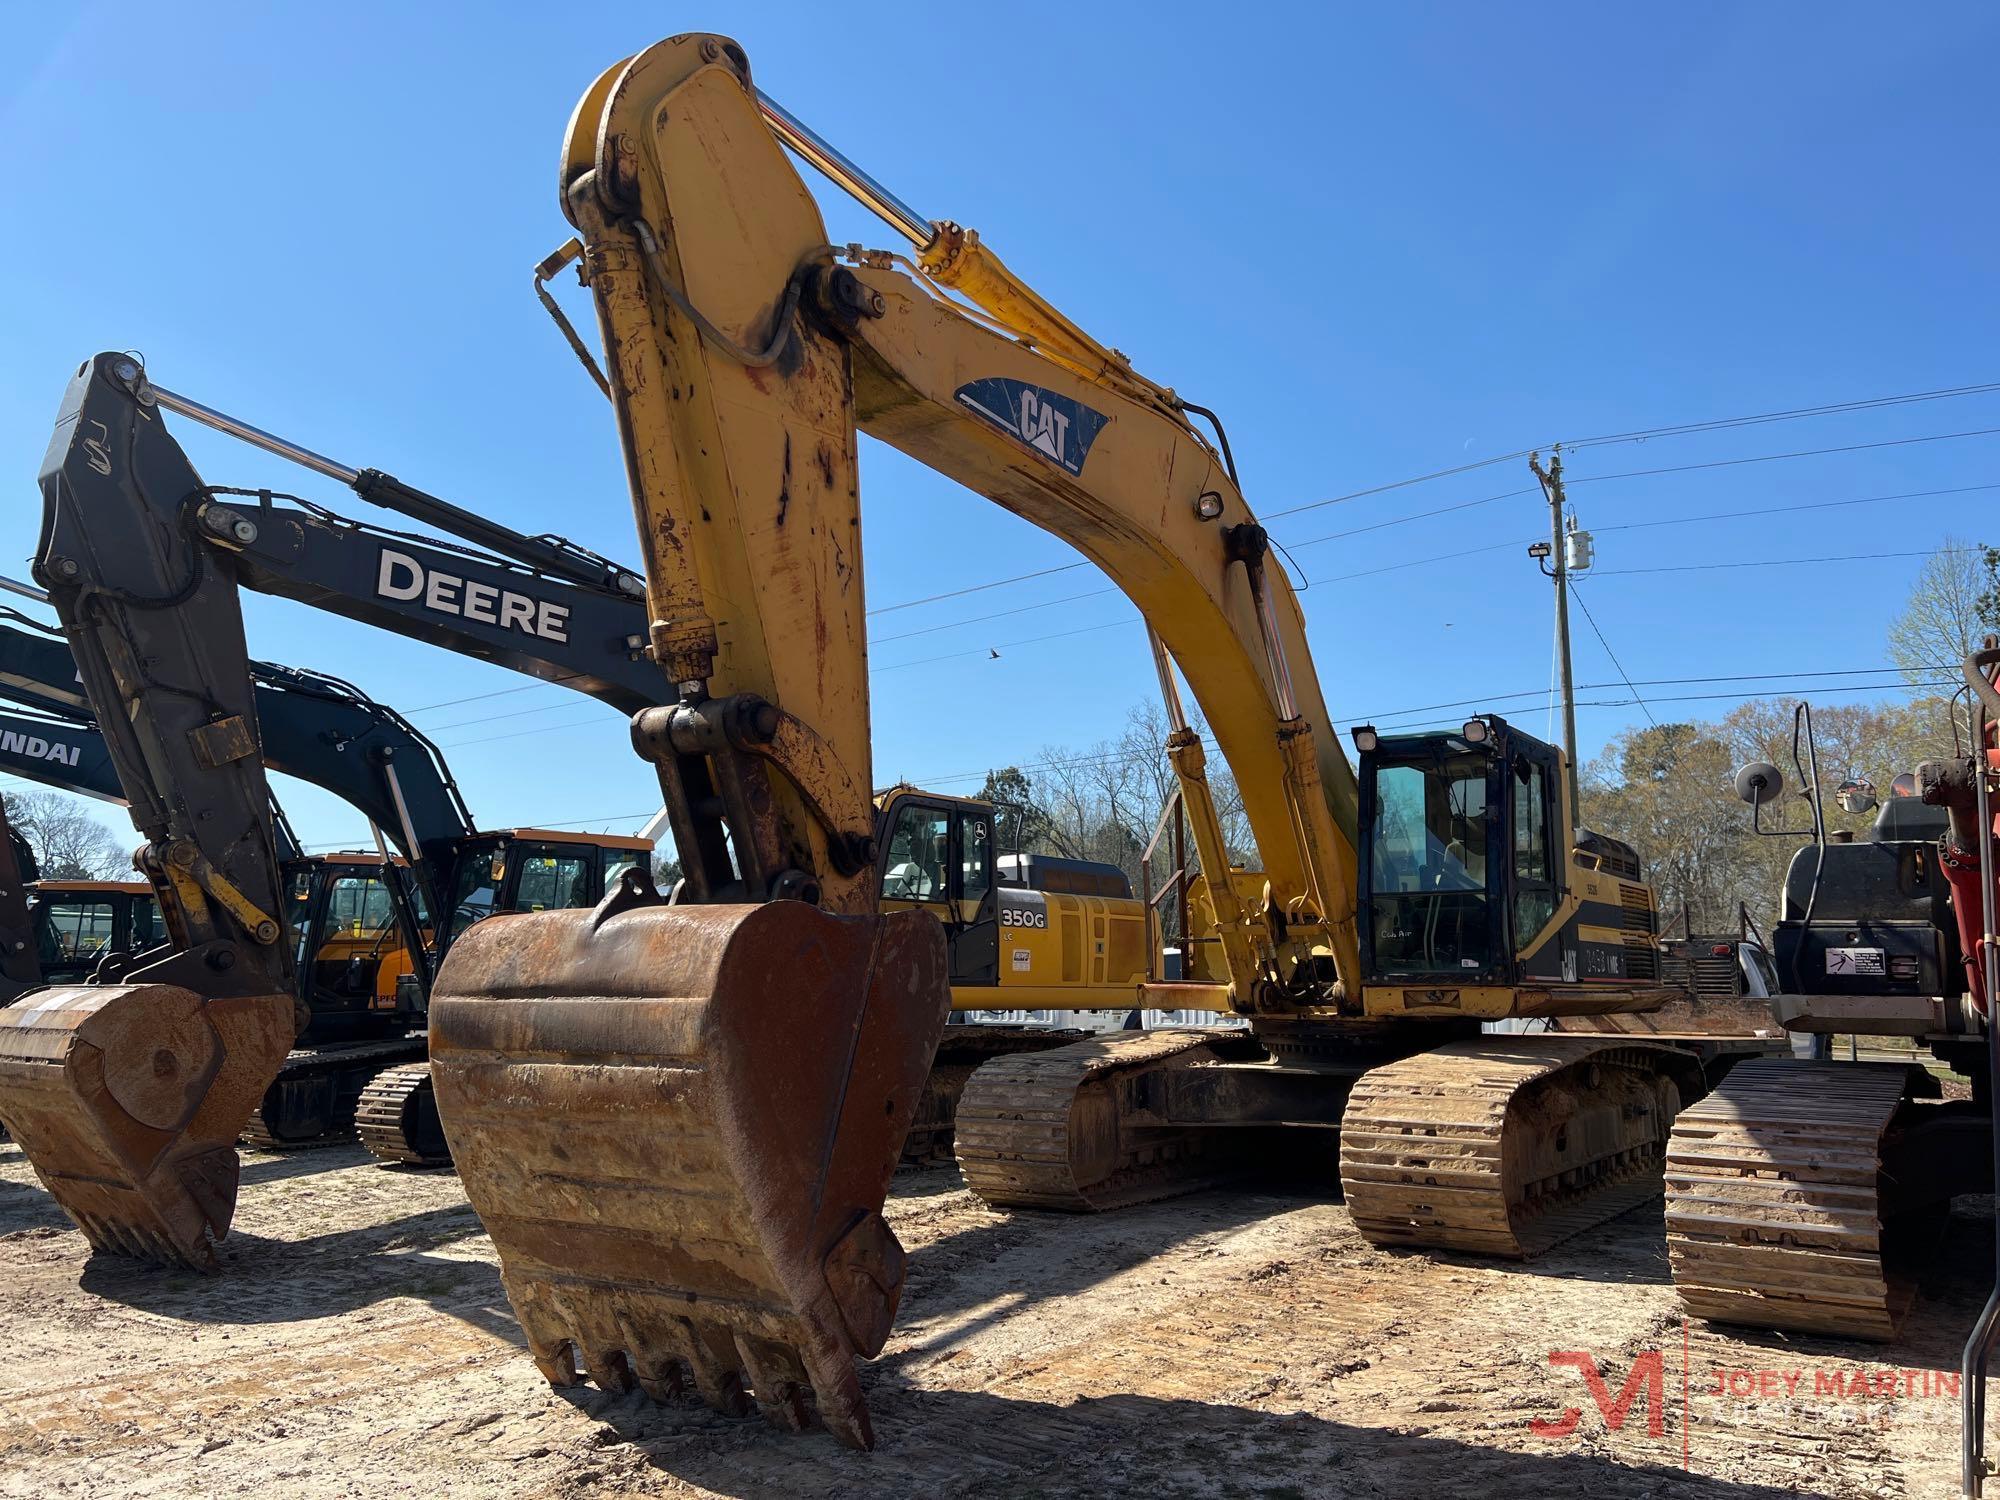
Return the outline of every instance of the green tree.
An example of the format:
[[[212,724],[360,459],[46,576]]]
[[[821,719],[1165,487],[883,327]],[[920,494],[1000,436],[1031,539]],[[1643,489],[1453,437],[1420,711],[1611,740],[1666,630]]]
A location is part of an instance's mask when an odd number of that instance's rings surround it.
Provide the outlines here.
[[[1948,535],[1940,548],[1921,566],[1905,607],[1889,628],[1887,644],[1890,659],[1913,687],[1933,687],[1957,683],[1964,658],[1976,648],[1986,634],[2000,629],[2000,582],[1994,550]]]
[[[1696,931],[1732,930],[1737,924],[1737,907],[1752,885],[1744,810],[1733,794],[1735,759],[1730,744],[1714,725],[1674,723],[1632,729],[1619,736],[1585,770],[1582,790],[1583,820],[1589,828],[1635,845],[1654,888],[1664,922],[1674,922],[1683,911]]]
[[[1032,779],[1016,765],[988,771],[984,784],[974,797],[995,805],[995,845],[1000,852],[1041,852],[1049,849],[1053,820],[1038,800]]]

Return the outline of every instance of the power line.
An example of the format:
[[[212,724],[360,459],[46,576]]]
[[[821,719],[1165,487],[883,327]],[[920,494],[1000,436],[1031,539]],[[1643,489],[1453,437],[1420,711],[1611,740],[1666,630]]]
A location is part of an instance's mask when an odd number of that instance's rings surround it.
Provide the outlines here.
[[[1585,448],[1601,448],[1617,442],[1647,442],[1653,438],[1683,438],[1695,432],[1711,432],[1768,422],[1789,422],[1805,416],[1825,416],[1850,410],[1871,410],[1877,406],[1894,406],[1918,400],[1943,400],[1949,396],[1981,396],[2000,389],[2000,381],[1982,386],[1966,386],[1938,392],[1919,392],[1907,398],[1886,395],[1875,402],[1841,402],[1832,406],[1805,406],[1791,412],[1771,412],[1746,418],[1717,418],[1712,422],[1687,422],[1671,428],[1649,428],[1643,432],[1626,432],[1602,438],[1577,438],[1561,445],[1570,453]],[[1445,468],[1411,478],[1334,496],[1266,514],[1263,520],[1279,520],[1284,516],[1295,516],[1304,510],[1318,510],[1394,490],[1462,474],[1523,458],[1538,448],[1549,448],[1555,444],[1536,444],[1536,448],[1518,448],[1509,454],[1501,454],[1452,468]],[[1843,452],[1830,447],[1823,452]],[[1907,442],[1923,442],[1918,437]],[[1949,434],[1953,436],[1971,436],[1967,434]]]
[[[1697,431],[1707,431],[1918,403],[2000,391],[2000,383],[1983,383],[1927,391],[1798,408],[1741,417],[1715,419],[1689,424],[1570,441],[1563,445],[1572,451],[1591,446],[1632,441],[1642,442],[1655,437],[1671,437]]]
[[[1683,423],[1565,441],[1563,446],[1571,450],[1684,436],[1696,433],[1869,410],[1997,392],[2000,382],[1976,384]],[[1263,514],[1266,521],[1480,470],[1497,464],[1525,458],[1534,448],[1521,448],[1511,452]],[[894,612],[1090,566],[1081,560],[879,607],[867,611],[870,616]]]
[[[1779,696],[1809,698],[1829,696],[1853,690],[1848,688],[1829,687],[1800,689],[1782,695],[1756,692],[1695,694],[1651,699],[1654,704],[1690,702],[1747,701],[1769,696]],[[1579,700],[1576,706],[1580,708],[1628,708],[1635,705],[1635,698]],[[1911,683],[1915,687],[1947,688],[1962,685],[1958,679],[1942,678]],[[1447,719],[1435,719],[1399,726],[1399,730],[1418,731],[1429,727],[1449,725],[1452,721]]]
[[[869,643],[871,647],[968,625],[980,623],[1121,592],[1115,585],[980,616],[932,625],[890,636],[870,636]]]
[[[1133,622],[1127,618],[1029,638],[972,648],[967,650],[869,668],[871,675],[971,656],[986,654],[990,657],[997,656],[1001,647],[1014,648],[1110,629],[1129,627]]]
[[[1928,550],[1850,554],[1807,558],[1767,559],[1671,565],[1592,571],[1596,577],[1695,571],[1723,570],[1768,567],[1783,567],[1859,561],[1874,561],[1914,557],[1926,557],[1974,552],[1978,548],[1940,548]]]
[[[1982,483],[1971,485],[1870,496],[1845,500],[1816,502],[1779,506],[1761,506],[1741,510],[1707,513],[1701,515],[1592,526],[1595,533],[1694,524],[1711,521],[1755,517],[1851,507],[1919,498],[1933,498],[2000,489],[2000,483]]]
[[[1786,506],[1766,506],[1699,516],[1614,524],[1593,528],[1600,531],[1644,528],[1889,502],[1902,499],[1938,497],[2000,488],[1993,483]],[[1956,434],[1941,434],[1877,443],[1796,451],[1574,479],[1570,483],[1599,482],[1612,479],[1662,475],[1738,465],[1859,451],[1869,448],[2000,433],[2000,427]],[[1361,527],[1282,545],[1294,550],[1538,492],[1531,488],[1520,488]],[[1120,592],[1112,586],[980,616],[934,624],[875,641],[882,644]],[[1422,565],[1432,561],[1468,556],[1528,544],[1511,542],[1423,557],[1319,580],[1301,580],[1301,587],[1362,578]],[[924,603],[1016,582],[1018,577],[910,603]],[[1086,560],[1022,577],[1038,577],[1092,566]]]
[[[1580,477],[1568,482],[1577,484],[1656,476],[1702,470],[1913,445],[2000,434],[2000,427],[1996,427],[1872,442],[1726,459],[1601,475]]]
[[[1576,585],[1572,583],[1570,587],[1571,596],[1575,599],[1610,661],[1635,700],[1645,713],[1649,721],[1658,728],[1658,722],[1617,658]],[[1571,754],[1575,754],[1575,747],[1571,746]]]
[[[399,711],[406,717],[446,707],[461,705],[467,703],[554,687],[562,684],[538,681],[530,683],[439,702]]]
[[[482,736],[462,741],[440,743],[437,747],[441,750],[491,744],[511,739],[589,727],[606,728],[606,722],[600,715],[589,719],[582,719],[503,734]]]
[[[1624,707],[1643,702],[1638,689],[1645,687],[1759,682],[1768,685],[1757,691],[1684,695],[1651,700],[1657,702],[1746,700],[1769,696],[1815,696],[1876,690],[1888,686],[1955,686],[1953,679],[1887,684],[1850,683],[1823,687],[1796,689],[1771,686],[1798,680],[1820,680],[1832,677],[1901,676],[1901,669],[1892,666],[1728,674],[1632,680],[1613,657],[1613,664],[1620,672],[1620,681],[1579,684],[1582,693],[1622,686],[1632,693],[1632,700],[1585,700],[1578,707]],[[1481,695],[1369,714],[1329,714],[1328,732],[1337,724],[1380,724],[1412,714],[1447,709],[1498,705],[1519,699],[1540,697],[1544,690],[1537,688],[1517,692]],[[1025,773],[1104,763],[1130,753],[1124,750],[1105,750],[1012,766]],[[651,818],[651,812],[561,821],[541,819],[526,820],[521,826],[560,828]],[[921,787],[984,779],[995,766],[986,770],[913,776],[906,779]],[[521,732],[524,736],[583,726],[584,720],[574,724],[543,727]],[[1399,726],[1405,730],[1451,722],[1440,719]],[[1202,736],[1206,747],[1220,753],[1220,743],[1211,735]],[[343,847],[335,844],[314,844],[312,848]]]
[[[555,711],[571,705],[570,701],[557,701],[525,709],[516,710],[470,719],[461,720],[434,726],[428,732],[434,736],[454,729]]]
[[[1088,560],[1082,560],[966,587],[868,610],[867,615],[871,617],[989,590],[1008,585],[1090,566]]]
[[[1721,683],[1755,682],[1764,684],[1835,677],[1900,677],[1903,669],[1893,666],[1711,675],[1583,684],[1579,685],[1578,691],[1598,691],[1622,685],[1631,688],[1662,686],[1694,686]],[[1435,710],[1493,705],[1545,696],[1547,689],[1539,687],[1507,693],[1491,693],[1363,715],[1332,714],[1333,721],[1378,725],[1390,719]],[[1871,691],[1882,685],[1851,682],[1837,689],[1845,691]],[[1763,692],[1775,691],[1767,685]]]
[[[1793,559],[1764,559],[1623,569],[1594,570],[1590,576],[1599,577],[1648,573],[1809,565],[1933,556],[1935,551],[1882,552]],[[1002,651],[1130,625],[1132,620],[1122,619],[1034,637],[1002,641],[918,659],[870,667],[870,675],[984,655],[991,657]],[[1464,557],[1514,549],[1540,539],[1532,537],[1417,558],[1404,562],[1309,581],[1317,586],[1353,580]],[[1976,549],[1936,549],[1949,553]]]

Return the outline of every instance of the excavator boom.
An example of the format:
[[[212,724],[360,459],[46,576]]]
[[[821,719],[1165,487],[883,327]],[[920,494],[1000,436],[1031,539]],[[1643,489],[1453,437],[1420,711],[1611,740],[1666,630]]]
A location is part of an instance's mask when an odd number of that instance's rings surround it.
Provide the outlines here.
[[[613,408],[643,553],[649,657],[672,697],[634,717],[634,747],[655,766],[687,879],[671,906],[634,881],[595,911],[527,915],[462,941],[445,963],[431,1020],[440,1111],[471,1200],[495,1238],[509,1295],[549,1377],[671,1389],[684,1374],[711,1403],[796,1426],[814,1413],[846,1442],[870,1439],[850,1360],[880,1346],[901,1289],[903,1255],[880,1218],[893,1140],[908,1123],[945,1006],[937,924],[918,911],[888,911],[871,854],[869,723],[855,443],[864,430],[1068,542],[1102,570],[1143,615],[1171,729],[1166,746],[1204,879],[1199,983],[1138,985],[1162,1009],[1199,1000],[1252,1018],[1242,1048],[1194,1030],[1086,1041],[979,1067],[958,1106],[958,1154],[969,1184],[996,1203],[1098,1209],[1240,1172],[1247,1124],[1337,1125],[1370,1145],[1342,1166],[1372,1203],[1363,1231],[1386,1243],[1472,1244],[1525,1256],[1655,1192],[1668,1120],[1704,1077],[1682,1053],[1620,1038],[1473,1041],[1481,1017],[1605,1012],[1659,1005],[1654,911],[1632,850],[1552,815],[1568,771],[1558,752],[1485,715],[1456,735],[1398,738],[1394,816],[1359,827],[1366,791],[1332,736],[1296,599],[1240,489],[1219,424],[1091,337],[1022,282],[969,229],[917,215],[754,88],[744,51],[728,38],[690,33],[662,42],[602,73],[571,117],[558,189],[576,236],[536,269],[538,283],[573,264],[593,296],[606,364],[591,367]],[[907,253],[834,246],[787,146],[874,208],[910,242]],[[1264,869],[1260,879],[1213,878],[1232,866],[1183,681],[1234,775]],[[1363,852],[1383,857],[1363,943]]]
[[[141,443],[138,425],[154,418],[128,401],[129,422],[84,417],[93,390],[138,379],[137,362],[106,355],[84,365],[71,385],[43,473],[45,513],[36,569],[61,618],[91,701],[119,707],[100,721],[136,825],[145,839],[137,860],[158,894],[174,948],[115,984],[37,990],[0,1015],[0,1113],[48,1188],[96,1246],[207,1269],[233,1212],[237,1175],[234,1142],[299,1030],[292,951],[283,939],[282,886],[247,674],[225,670],[246,656],[235,586],[203,568],[196,543],[147,525],[141,498],[155,487],[184,496],[199,484]],[[131,650],[133,613],[162,615],[143,658]]]
[[[307,673],[254,669],[245,649],[239,590],[278,594],[577,689],[628,713],[660,699],[658,676],[642,659],[643,613],[632,573],[558,537],[525,537],[374,470],[350,470],[171,392],[156,391],[133,356],[107,353],[85,363],[71,383],[43,471],[44,525],[35,571],[75,657],[72,671],[50,670],[46,650],[0,650],[0,683],[48,712],[92,718],[144,844],[138,862],[158,894],[169,942],[119,972],[130,983],[35,991],[0,1015],[0,1112],[44,1181],[97,1247],[207,1268],[233,1211],[238,1133],[272,1143],[343,1127],[361,1078],[390,1061],[422,1063],[424,1045],[400,999],[338,994],[323,1014],[316,970],[301,974],[287,933],[288,885],[262,762],[329,784],[400,844],[433,915],[450,909],[444,880],[470,825],[439,765],[424,767],[421,737],[343,683]],[[205,484],[166,427],[172,409],[340,478],[366,497],[470,537],[487,551],[355,523],[295,497]],[[428,978],[423,925],[390,880],[410,966]],[[369,1044],[350,1056],[321,1040]],[[313,1056],[286,1059],[302,1035]]]
[[[921,1091],[948,1002],[939,925],[925,913],[877,911],[855,441],[867,429],[1070,541],[1110,574],[1155,625],[1165,687],[1184,674],[1234,769],[1270,872],[1261,903],[1215,881],[1208,899],[1228,970],[1213,988],[1239,1009],[1337,1010],[1358,992],[1352,775],[1330,739],[1296,604],[1223,459],[1173,398],[1063,320],[963,230],[931,224],[916,275],[877,255],[840,265],[733,41],[674,37],[605,72],[578,105],[563,153],[561,201],[579,236],[537,273],[576,259],[595,300],[645,566],[648,655],[675,700],[634,718],[634,745],[656,765],[686,879],[673,907],[634,882],[593,913],[537,913],[466,935],[445,962],[431,1013],[439,1107],[468,1193],[496,1240],[510,1297],[550,1378],[671,1385],[680,1371],[715,1405],[736,1408],[747,1391],[773,1420],[795,1426],[813,1413],[846,1442],[870,1441],[850,1361],[879,1347],[901,1291],[902,1253],[879,1216],[896,1150]],[[1198,738],[1182,717],[1170,746],[1205,869],[1229,867]]]

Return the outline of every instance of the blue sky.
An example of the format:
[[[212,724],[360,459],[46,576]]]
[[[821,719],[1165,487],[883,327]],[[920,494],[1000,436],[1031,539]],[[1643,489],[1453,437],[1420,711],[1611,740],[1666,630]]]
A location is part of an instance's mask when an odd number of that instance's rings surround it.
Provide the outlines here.
[[[360,4],[10,6],[0,112],[0,222],[12,251],[0,307],[0,454],[11,455],[17,507],[0,567],[22,573],[37,527],[34,477],[69,370],[100,347],[142,350],[159,381],[356,465],[373,465],[529,531],[553,529],[624,560],[637,554],[607,410],[530,295],[531,265],[569,233],[556,204],[556,156],[570,108],[597,71],[676,25],[715,27],[744,43],[761,84],[925,213],[971,224],[1044,294],[1154,377],[1224,414],[1253,506],[1266,515],[1547,441],[2000,380],[1991,67],[2000,20],[1990,8],[1791,5],[1242,7],[1152,5],[863,13],[781,3],[679,10]],[[1872,668],[1921,558],[1676,572],[1630,570],[1922,550],[1950,535],[2000,541],[1991,491],[1618,532],[1617,524],[2000,483],[2000,436],[1984,435],[1626,479],[1629,471],[2000,428],[2000,394],[1577,451],[1574,500],[1598,538],[1599,574],[1581,593],[1632,679],[1674,678]],[[1549,670],[1549,589],[1522,550],[1546,519],[1529,494],[1320,541],[1532,483],[1518,462],[1272,519],[1307,579],[1311,641],[1338,722],[1485,692],[1535,729]],[[1098,585],[1083,569],[875,617],[876,781],[903,776],[970,791],[985,769],[1110,736],[1151,685],[1141,628],[1116,595],[1050,604]],[[247,605],[256,654],[349,677],[436,735],[482,822],[637,827],[658,799],[613,713],[553,687],[436,708],[522,680],[278,600]],[[1063,545],[873,442],[862,446],[868,594],[876,609],[1070,561]],[[184,442],[211,483],[275,483],[360,514],[354,496],[182,424]],[[361,821],[310,789],[280,788],[307,843],[355,842]],[[891,236],[817,182],[835,239]],[[1642,714],[1630,705],[1581,711],[1586,754]],[[1579,618],[1578,680],[1618,678]],[[1721,700],[1654,706],[1658,715],[1722,712]],[[1648,687],[1660,699],[1738,686]]]

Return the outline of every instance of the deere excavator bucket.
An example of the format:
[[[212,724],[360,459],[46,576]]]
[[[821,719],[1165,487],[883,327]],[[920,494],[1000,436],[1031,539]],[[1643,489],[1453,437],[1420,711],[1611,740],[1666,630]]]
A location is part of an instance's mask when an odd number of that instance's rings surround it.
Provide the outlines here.
[[[281,1065],[295,1034],[293,999],[283,994],[207,999],[179,985],[155,984],[49,987],[0,1012],[0,1115],[50,1192],[95,1248],[202,1270],[216,1269],[214,1245],[229,1229],[239,1181],[235,1139]]]
[[[499,1250],[505,1287],[542,1373],[558,1387],[589,1377],[610,1391],[642,1387],[657,1400],[689,1392],[734,1415],[756,1406],[775,1424],[797,1430],[816,1420],[846,1445],[872,1447],[872,1427],[853,1360],[880,1352],[901,1295],[906,1257],[880,1210],[949,1008],[944,930],[927,912],[842,917],[794,900],[753,905],[639,905],[621,891],[596,909],[500,916],[478,924],[455,943],[442,967],[430,1010],[432,1062],[439,1112],[465,1189]]]

